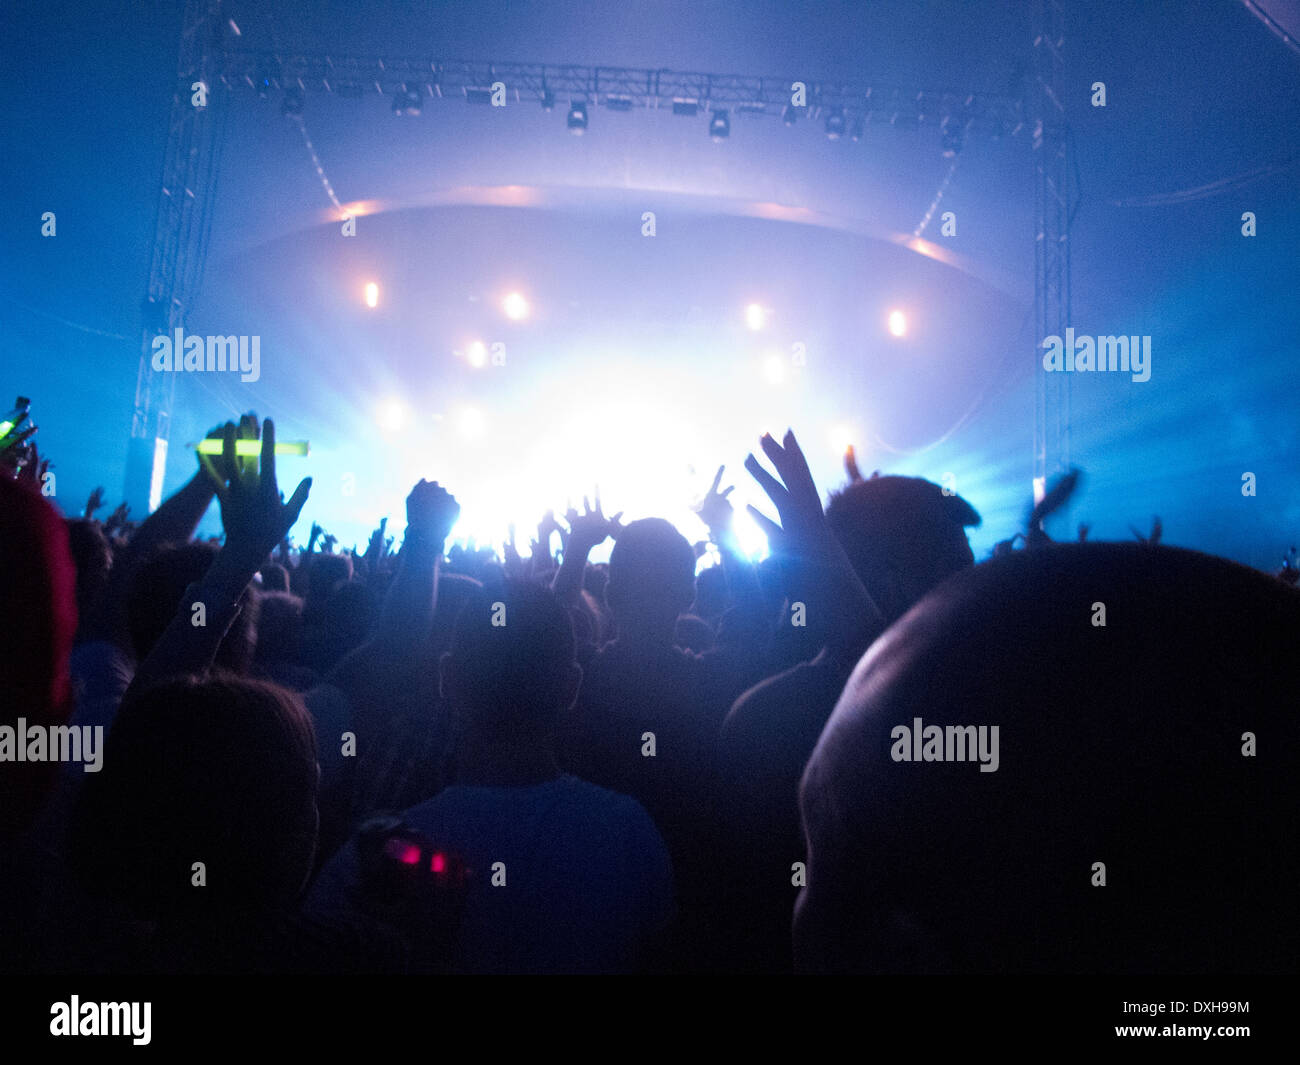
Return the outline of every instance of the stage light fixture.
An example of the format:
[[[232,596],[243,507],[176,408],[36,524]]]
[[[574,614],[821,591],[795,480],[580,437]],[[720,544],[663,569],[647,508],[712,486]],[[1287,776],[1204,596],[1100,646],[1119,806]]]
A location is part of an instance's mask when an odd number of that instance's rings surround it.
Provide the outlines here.
[[[605,104],[608,110],[619,112],[629,112],[633,106],[633,101],[628,97],[622,96],[606,97]]]
[[[281,116],[302,116],[304,109],[304,98],[302,89],[295,85],[285,89],[281,104]]]
[[[507,317],[514,321],[519,321],[527,317],[530,308],[527,300],[520,292],[511,292],[502,300],[502,308]]]
[[[694,117],[698,112],[698,102],[693,100],[678,99],[674,99],[672,106],[673,115],[687,117]]]
[[[588,116],[586,103],[576,101],[571,103],[567,116],[567,127],[572,134],[579,136],[584,134],[588,126]]]
[[[763,329],[766,319],[766,312],[762,305],[755,303],[749,303],[745,309],[745,321],[749,329],[756,331]]]
[[[367,307],[373,309],[377,307],[379,296],[379,289],[377,283],[370,282],[365,285],[364,293],[364,297]]]
[[[721,110],[715,110],[712,115],[709,127],[709,134],[712,140],[716,142],[728,138],[730,130],[730,124],[728,112]]]
[[[417,116],[422,112],[422,96],[418,86],[413,88],[409,85],[404,85],[402,89],[395,94],[392,107],[393,113],[397,116],[406,114]]]
[[[896,309],[890,312],[888,319],[888,327],[891,334],[896,337],[902,337],[906,334],[908,326],[906,316],[902,310]]]
[[[479,340],[475,340],[469,346],[467,358],[471,366],[475,368],[481,368],[487,363],[487,349],[485,344]]]
[[[845,116],[843,110],[837,109],[829,112],[825,122],[825,132],[828,139],[834,141],[840,139],[845,131]]]
[[[794,126],[798,118],[797,110],[791,105],[786,105],[783,111],[782,118],[783,123],[788,127]]]

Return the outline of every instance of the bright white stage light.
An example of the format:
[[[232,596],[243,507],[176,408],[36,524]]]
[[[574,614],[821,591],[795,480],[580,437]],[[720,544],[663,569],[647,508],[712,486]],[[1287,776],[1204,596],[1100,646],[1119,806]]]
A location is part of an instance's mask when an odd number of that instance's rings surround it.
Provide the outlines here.
[[[763,368],[764,377],[769,384],[780,385],[785,382],[785,361],[779,356],[774,354],[768,356],[765,360]]]
[[[906,317],[903,311],[897,309],[890,312],[888,319],[888,327],[891,334],[896,337],[901,337],[906,334],[908,325]]]
[[[380,412],[378,420],[381,428],[386,432],[395,433],[401,431],[406,421],[406,408],[402,401],[397,399],[391,399],[384,404]]]
[[[379,288],[376,282],[369,282],[365,285],[364,294],[365,304],[372,309],[376,308],[379,300]]]
[[[485,424],[482,412],[475,408],[467,407],[461,411],[459,418],[459,427],[461,432],[465,437],[473,439],[482,436]]]
[[[483,367],[487,361],[487,350],[486,346],[482,341],[476,340],[469,345],[468,354],[468,360],[471,366],[477,368]]]
[[[529,314],[529,304],[523,295],[518,292],[511,292],[504,299],[502,304],[503,310],[507,317],[515,321],[523,320]]]
[[[749,303],[745,309],[745,318],[748,328],[754,331],[762,330],[766,320],[766,311],[759,303]]]
[[[831,425],[828,431],[828,439],[832,452],[838,456],[844,456],[851,445],[855,446],[855,438],[857,434],[852,426],[842,423]]]

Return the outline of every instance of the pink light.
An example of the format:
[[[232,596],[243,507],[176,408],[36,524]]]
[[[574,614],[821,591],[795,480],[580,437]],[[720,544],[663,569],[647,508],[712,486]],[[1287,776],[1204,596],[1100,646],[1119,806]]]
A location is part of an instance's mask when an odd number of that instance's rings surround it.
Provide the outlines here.
[[[435,873],[441,873],[445,871],[446,867],[446,861],[443,853],[436,853],[432,856],[431,863],[431,871]]]
[[[385,853],[405,865],[412,866],[419,864],[421,855],[420,848],[415,844],[399,840],[389,840],[385,846]]]

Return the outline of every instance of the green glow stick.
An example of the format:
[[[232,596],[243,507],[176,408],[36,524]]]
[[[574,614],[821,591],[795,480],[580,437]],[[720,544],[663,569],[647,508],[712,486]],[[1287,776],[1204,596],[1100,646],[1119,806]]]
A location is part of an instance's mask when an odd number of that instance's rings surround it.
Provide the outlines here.
[[[277,442],[274,449],[276,455],[288,455],[307,456],[309,452],[309,441],[289,441],[287,442]],[[236,457],[260,457],[262,450],[262,441],[254,439],[239,439],[235,441]],[[186,446],[196,449],[199,454],[214,455],[223,455],[224,444],[221,439],[207,438],[197,444],[192,443]]]

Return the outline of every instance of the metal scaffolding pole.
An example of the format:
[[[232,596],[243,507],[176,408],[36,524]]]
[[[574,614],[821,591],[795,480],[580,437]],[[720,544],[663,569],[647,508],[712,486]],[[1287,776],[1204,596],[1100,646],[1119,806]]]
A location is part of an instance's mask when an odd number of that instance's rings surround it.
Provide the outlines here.
[[[216,91],[221,21],[220,0],[187,0],[182,19],[176,80],[174,84],[146,297],[142,309],[142,337],[124,495],[135,513],[153,511],[160,501],[175,390],[175,375],[155,372],[152,365],[153,339],[184,325],[185,317],[201,283],[219,153],[219,138],[215,125],[222,94]],[[194,104],[195,82],[203,82],[208,94],[205,107]]]
[[[1070,317],[1070,227],[1073,212],[1068,128],[1062,98],[1063,64],[1063,13],[1061,0],[1038,0],[1033,48],[1034,78],[1031,95],[1035,181],[1035,392],[1034,483],[1035,501],[1041,499],[1048,478],[1067,470],[1070,464],[1070,374],[1047,372],[1043,367],[1041,341],[1050,335],[1064,338]]]

